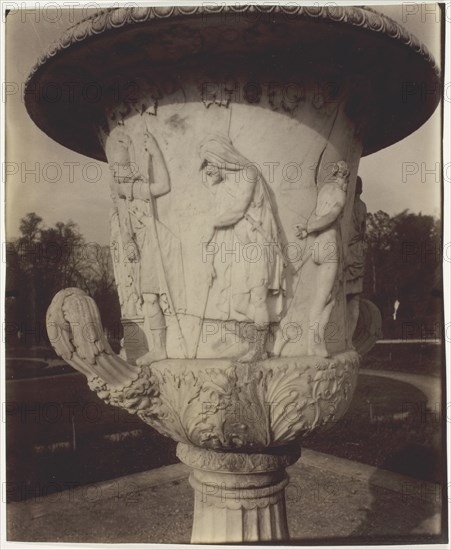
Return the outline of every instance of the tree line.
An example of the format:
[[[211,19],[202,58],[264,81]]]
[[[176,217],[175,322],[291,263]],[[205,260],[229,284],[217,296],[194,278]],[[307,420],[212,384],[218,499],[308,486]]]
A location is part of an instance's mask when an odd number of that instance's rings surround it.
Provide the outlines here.
[[[48,342],[45,326],[46,311],[55,294],[61,289],[69,287],[79,287],[96,301],[107,333],[116,341],[121,337],[120,318],[120,311],[113,271],[110,247],[87,242],[76,223],[70,220],[65,223],[57,222],[53,227],[46,227],[42,218],[34,212],[27,214],[20,222],[20,237],[6,244],[6,339],[10,344],[29,346],[47,346]]]
[[[442,270],[443,250],[441,222],[433,216],[413,213],[406,210],[392,217],[385,212],[369,213],[367,217],[364,295],[378,306],[381,312],[383,321],[384,338],[420,338],[439,337],[441,329],[442,295]]]

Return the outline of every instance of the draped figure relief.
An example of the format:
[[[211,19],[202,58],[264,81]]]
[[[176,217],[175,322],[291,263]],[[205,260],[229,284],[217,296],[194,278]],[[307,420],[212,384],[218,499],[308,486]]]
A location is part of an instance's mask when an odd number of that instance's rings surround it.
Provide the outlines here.
[[[224,320],[245,318],[253,323],[253,334],[248,334],[250,349],[239,361],[251,362],[265,357],[265,343],[270,321],[269,297],[275,301],[275,312],[278,317],[282,311],[284,294],[284,266],[278,225],[276,221],[267,184],[257,167],[239,153],[227,137],[221,135],[207,136],[200,146],[201,167],[205,175],[205,182],[214,198],[215,216],[203,239],[204,244],[212,251],[209,266],[211,273],[211,285],[217,289],[217,301],[214,306]],[[206,311],[208,311],[210,292],[206,298]]]

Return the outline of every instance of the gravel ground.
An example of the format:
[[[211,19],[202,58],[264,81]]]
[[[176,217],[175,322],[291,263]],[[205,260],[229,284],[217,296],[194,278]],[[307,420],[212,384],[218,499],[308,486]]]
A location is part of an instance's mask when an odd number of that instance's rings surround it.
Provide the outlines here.
[[[74,491],[68,491],[39,499],[8,504],[8,540],[15,541],[77,542],[96,543],[189,543],[193,508],[193,494],[187,480],[188,468],[179,464],[90,486]],[[321,539],[327,542],[338,541],[361,542],[367,540],[386,542],[439,542],[440,524],[440,494],[436,494],[423,496],[420,482],[409,488],[409,480],[390,473],[391,485],[407,490],[390,490],[382,479],[387,474],[375,468],[359,474],[354,462],[341,460],[339,467],[334,466],[334,456],[322,461],[319,467],[315,467],[315,453],[310,452],[309,457],[290,468],[290,483],[287,489],[288,522],[293,544],[303,544]],[[323,464],[330,464],[326,470]]]

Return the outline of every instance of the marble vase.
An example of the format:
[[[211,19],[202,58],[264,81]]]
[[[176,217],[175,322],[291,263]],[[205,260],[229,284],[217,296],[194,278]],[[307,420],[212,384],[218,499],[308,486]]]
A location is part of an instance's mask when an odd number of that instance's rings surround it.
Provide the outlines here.
[[[117,356],[106,341],[95,302],[79,289],[64,289],[55,296],[47,315],[48,336],[58,354],[87,377],[90,388],[109,404],[121,407],[178,442],[178,458],[193,469],[190,480],[195,496],[192,543],[281,541],[289,539],[284,494],[287,481],[286,467],[299,459],[302,438],[314,430],[327,429],[346,413],[355,389],[360,357],[377,339],[377,310],[361,299],[366,321],[353,336],[361,291],[364,220],[355,228],[357,201],[356,184],[360,158],[398,141],[415,130],[432,114],[439,100],[439,74],[432,58],[417,39],[393,21],[371,9],[354,7],[248,6],[135,7],[106,9],[72,26],[39,61],[27,81],[25,99],[29,115],[44,132],[64,146],[109,164],[111,197],[111,248],[124,328],[123,350]]]

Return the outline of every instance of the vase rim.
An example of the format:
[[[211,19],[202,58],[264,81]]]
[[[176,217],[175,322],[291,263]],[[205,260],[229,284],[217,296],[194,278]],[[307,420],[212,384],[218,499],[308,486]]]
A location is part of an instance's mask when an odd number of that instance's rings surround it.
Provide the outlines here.
[[[394,77],[390,90],[392,96],[387,95],[387,88],[382,88],[372,105],[377,104],[373,119],[363,137],[363,156],[373,153],[403,139],[421,126],[435,111],[441,96],[441,75],[433,57],[426,47],[411,33],[392,19],[371,8],[350,6],[234,5],[219,4],[198,6],[122,7],[108,8],[94,13],[67,29],[38,60],[30,72],[24,87],[25,105],[30,116],[40,129],[60,144],[93,158],[104,161],[105,155],[93,123],[92,112],[87,113],[85,120],[76,109],[63,109],[53,100],[41,97],[40,91],[49,82],[61,80],[61,68],[67,68],[69,80],[71,67],[87,74],[96,74],[92,61],[93,53],[110,48],[114,45],[131,45],[138,32],[151,33],[167,29],[179,29],[201,23],[203,31],[217,24],[226,25],[226,18],[241,17],[246,23],[266,20],[279,25],[279,36],[286,31],[286,53],[295,39],[300,52],[307,35],[308,27],[315,24],[324,45],[324,51],[316,53],[315,48],[305,54],[314,56],[321,66],[321,53],[326,65],[328,52],[333,52],[337,39],[365,45],[368,52],[381,48],[372,60],[375,64],[367,70],[374,71],[375,79],[383,74],[383,69],[391,70]],[[400,99],[394,93],[401,93],[401,87],[408,84],[413,86],[406,95],[410,103],[397,109],[390,104]],[[182,58],[185,54],[183,40],[175,40],[172,46]],[[350,58],[361,54],[351,48],[343,63],[353,63]],[[251,57],[262,54],[265,48],[258,46],[247,54]],[[402,67],[394,66],[400,60],[406,60]],[[72,126],[80,130],[71,132],[67,130]],[[85,123],[85,133],[79,129]]]

